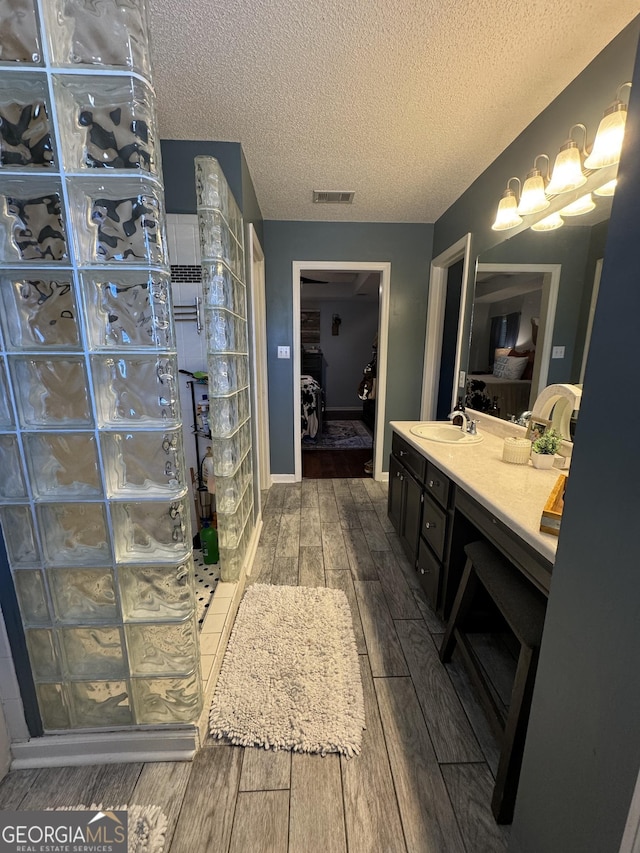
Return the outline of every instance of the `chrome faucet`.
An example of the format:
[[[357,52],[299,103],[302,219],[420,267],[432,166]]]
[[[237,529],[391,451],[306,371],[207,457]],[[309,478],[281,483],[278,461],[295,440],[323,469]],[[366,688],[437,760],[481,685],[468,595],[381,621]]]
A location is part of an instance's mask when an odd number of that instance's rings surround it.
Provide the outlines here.
[[[477,435],[477,425],[478,421],[471,418],[464,409],[455,409],[448,414],[447,418],[453,422],[453,418],[457,416],[462,416],[466,421],[466,432],[472,435]],[[460,429],[464,431],[464,422],[460,425]]]

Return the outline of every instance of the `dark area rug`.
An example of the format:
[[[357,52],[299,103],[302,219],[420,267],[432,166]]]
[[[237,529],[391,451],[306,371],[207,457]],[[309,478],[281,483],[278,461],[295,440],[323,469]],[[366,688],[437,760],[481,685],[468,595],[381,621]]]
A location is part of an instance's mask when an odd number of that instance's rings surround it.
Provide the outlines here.
[[[353,420],[324,421],[322,434],[313,439],[304,436],[302,444],[303,449],[328,449],[332,450],[339,449],[373,448],[373,440],[371,432],[362,421]]]

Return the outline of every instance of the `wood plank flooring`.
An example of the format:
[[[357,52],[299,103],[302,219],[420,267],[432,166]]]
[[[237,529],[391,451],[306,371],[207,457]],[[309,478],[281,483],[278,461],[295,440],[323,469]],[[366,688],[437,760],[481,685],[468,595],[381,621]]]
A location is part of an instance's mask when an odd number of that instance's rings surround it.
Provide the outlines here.
[[[498,749],[465,671],[456,659],[444,668],[436,654],[444,627],[431,609],[386,517],[386,487],[368,478],[349,479],[306,479],[297,484],[275,485],[263,496],[263,532],[249,582],[327,586],[343,589],[350,602],[363,682],[367,725],[360,755],[349,760],[332,754],[324,757],[240,748],[209,741],[190,763],[132,764],[16,771],[0,782],[0,809],[33,809],[90,802],[156,804],[166,813],[169,823],[165,853],[399,853],[499,853],[507,850],[508,828],[496,826],[489,809]]]

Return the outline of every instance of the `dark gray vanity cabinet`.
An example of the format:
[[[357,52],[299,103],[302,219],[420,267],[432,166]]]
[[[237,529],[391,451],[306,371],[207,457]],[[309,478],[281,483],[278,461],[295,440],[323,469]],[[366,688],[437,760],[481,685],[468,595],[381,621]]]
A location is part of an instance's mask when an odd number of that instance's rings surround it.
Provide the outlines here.
[[[411,564],[415,566],[420,535],[424,482],[427,462],[423,456],[394,432],[392,443],[392,453],[390,458],[388,500],[388,515],[398,535],[404,550]]]
[[[417,572],[425,593],[433,609],[437,611],[440,605],[440,592],[443,574],[443,567],[447,564],[450,547],[453,513],[453,500],[454,486],[446,476],[428,460],[426,466],[425,486],[420,539],[417,564]]]

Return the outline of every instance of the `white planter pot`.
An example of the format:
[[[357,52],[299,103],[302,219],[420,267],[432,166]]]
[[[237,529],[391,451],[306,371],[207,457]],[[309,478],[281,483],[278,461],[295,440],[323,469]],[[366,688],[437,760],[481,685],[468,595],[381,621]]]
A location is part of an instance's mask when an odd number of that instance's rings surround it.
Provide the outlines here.
[[[552,454],[541,454],[531,451],[531,457],[532,463],[534,467],[542,469],[551,469],[553,466],[555,456]]]

